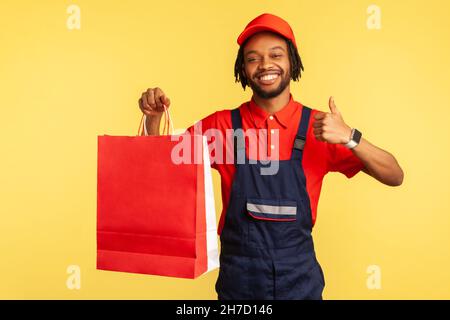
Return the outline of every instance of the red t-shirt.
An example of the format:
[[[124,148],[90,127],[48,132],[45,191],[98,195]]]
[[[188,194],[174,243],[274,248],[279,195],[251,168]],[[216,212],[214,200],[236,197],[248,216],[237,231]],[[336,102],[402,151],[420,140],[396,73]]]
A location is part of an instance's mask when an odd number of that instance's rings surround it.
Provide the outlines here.
[[[291,156],[294,141],[297,131],[303,107],[301,103],[294,101],[291,93],[289,103],[279,111],[271,116],[263,109],[257,106],[253,99],[240,105],[240,109],[243,130],[252,129],[267,129],[266,134],[256,135],[256,140],[264,152],[260,155],[259,148],[256,156],[259,160],[274,159],[279,155],[279,160],[288,160]],[[323,179],[328,172],[340,172],[350,178],[359,172],[364,166],[360,159],[353,154],[351,150],[340,144],[331,144],[317,140],[313,133],[312,123],[318,110],[312,109],[302,162],[306,181],[306,187],[310,200],[313,226],[315,224],[317,213],[317,207]],[[218,234],[222,231],[224,220],[228,205],[235,168],[234,164],[225,162],[227,152],[226,147],[231,145],[231,138],[224,143],[217,138],[217,134],[210,134],[211,129],[215,129],[225,138],[232,128],[231,109],[214,112],[186,130],[191,134],[201,132],[207,137],[211,158],[211,166],[218,171],[221,177],[221,183],[223,210],[219,221]],[[267,147],[272,145],[271,137],[277,128],[279,143],[275,148]],[[249,143],[246,143],[246,149],[247,157],[254,159],[255,157],[249,155]],[[216,156],[218,148],[223,148],[221,157]],[[252,150],[252,155],[256,154]]]

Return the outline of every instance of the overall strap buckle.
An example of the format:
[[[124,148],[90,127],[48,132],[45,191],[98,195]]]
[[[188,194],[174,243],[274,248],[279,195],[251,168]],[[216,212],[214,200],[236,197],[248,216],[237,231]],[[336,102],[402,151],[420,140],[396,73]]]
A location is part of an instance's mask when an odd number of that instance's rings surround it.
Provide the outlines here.
[[[309,125],[309,122],[311,113],[311,109],[307,106],[303,106],[302,113],[296,136],[294,142],[291,159],[302,159],[303,152],[306,142],[306,137]]]
[[[294,141],[294,148],[301,151],[303,150],[306,142],[306,137],[301,135],[297,135]]]

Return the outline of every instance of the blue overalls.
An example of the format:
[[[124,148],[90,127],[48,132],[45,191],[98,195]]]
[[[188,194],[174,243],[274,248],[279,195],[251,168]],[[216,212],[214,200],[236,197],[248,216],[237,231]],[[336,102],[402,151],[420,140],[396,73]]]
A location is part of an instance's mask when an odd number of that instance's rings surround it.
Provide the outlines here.
[[[236,170],[232,186],[230,198],[221,235],[221,250],[219,275],[215,287],[219,300],[238,299],[283,299],[322,299],[322,292],[325,285],[323,273],[315,255],[312,234],[312,221],[310,203],[306,188],[306,182],[302,164],[303,149],[305,144],[311,109],[304,106],[290,160],[279,160],[278,172],[273,175],[261,175],[261,168],[267,166],[258,161],[249,162],[246,155],[244,135],[235,136],[234,150]],[[234,132],[242,132],[242,123],[239,108],[231,111]]]

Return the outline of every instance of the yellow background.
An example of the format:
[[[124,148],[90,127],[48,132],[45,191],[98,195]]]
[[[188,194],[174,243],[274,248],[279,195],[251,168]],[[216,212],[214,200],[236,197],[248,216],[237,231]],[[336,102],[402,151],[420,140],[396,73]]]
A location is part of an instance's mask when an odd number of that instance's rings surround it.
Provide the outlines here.
[[[0,177],[0,298],[79,299],[103,298],[148,299],[215,299],[216,270],[195,280],[179,279],[96,270],[96,203],[97,135],[136,135],[141,114],[136,104],[141,92],[149,87],[159,86],[169,95],[176,128],[183,128],[218,109],[233,108],[250,98],[251,92],[234,83],[233,69],[237,50],[236,38],[250,20],[266,11],[285,18],[294,30],[305,69],[301,82],[290,84],[294,98],[308,106],[327,111],[328,96],[332,94],[347,123],[360,129],[368,140],[394,154],[405,171],[404,185],[397,188],[386,187],[363,173],[350,180],[339,174],[330,174],[325,179],[314,233],[318,258],[324,269],[326,280],[324,299],[450,298],[450,195],[449,96],[450,74],[450,4],[447,0],[409,1],[379,0],[373,3],[381,8],[381,30],[369,30],[366,25],[368,6],[373,2],[364,0],[276,1],[249,0],[245,1],[40,1],[1,0],[0,5],[0,134],[1,138]],[[69,290],[66,286],[68,265],[78,265],[81,269],[81,290]],[[69,4],[77,4],[81,10],[81,30],[69,30],[66,26]],[[370,264],[381,267],[381,290],[369,290],[366,284]],[[217,211],[221,210],[218,174],[214,171]]]

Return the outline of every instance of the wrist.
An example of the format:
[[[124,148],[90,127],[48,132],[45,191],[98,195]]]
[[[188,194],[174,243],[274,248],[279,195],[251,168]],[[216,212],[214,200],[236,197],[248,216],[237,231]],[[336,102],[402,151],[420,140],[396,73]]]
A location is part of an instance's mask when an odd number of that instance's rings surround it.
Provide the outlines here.
[[[151,114],[149,115],[145,114],[144,117],[144,135],[159,135],[159,130],[160,124],[162,117],[162,113],[160,114]]]
[[[145,115],[147,119],[159,119],[163,116],[164,112],[153,112],[149,114],[147,114]]]
[[[347,126],[346,127],[343,136],[341,144],[344,145],[348,144],[351,140],[352,136],[352,132],[353,132],[351,127]]]

